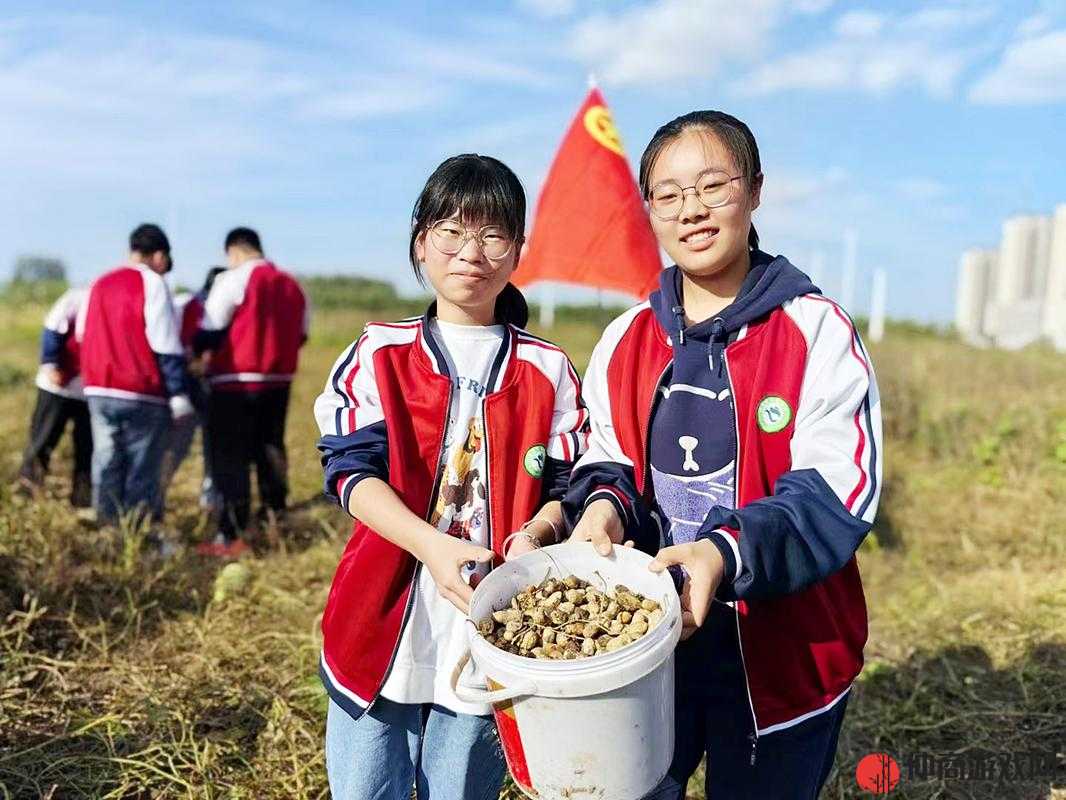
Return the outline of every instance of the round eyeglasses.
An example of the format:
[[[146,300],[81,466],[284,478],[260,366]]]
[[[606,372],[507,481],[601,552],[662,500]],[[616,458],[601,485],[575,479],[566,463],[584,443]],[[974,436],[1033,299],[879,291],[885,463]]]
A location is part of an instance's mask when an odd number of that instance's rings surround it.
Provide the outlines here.
[[[692,191],[699,202],[708,210],[729,204],[733,200],[735,182],[743,178],[743,175],[731,176],[724,172],[713,170],[701,175],[693,186],[683,187],[674,180],[662,181],[651,188],[647,200],[649,209],[654,216],[663,221],[673,221],[678,219],[684,206],[684,197],[687,192]]]
[[[454,255],[460,252],[468,240],[472,238],[476,241],[483,255],[490,260],[500,260],[509,255],[515,244],[515,240],[500,226],[484,226],[476,230],[469,230],[451,218],[435,222],[429,229],[430,238],[437,249],[447,255]]]

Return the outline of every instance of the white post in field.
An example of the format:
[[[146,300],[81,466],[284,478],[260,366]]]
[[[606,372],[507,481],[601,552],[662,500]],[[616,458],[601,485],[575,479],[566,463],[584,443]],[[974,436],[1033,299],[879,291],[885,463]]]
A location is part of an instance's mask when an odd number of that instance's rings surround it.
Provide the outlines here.
[[[554,283],[545,281],[542,285],[539,321],[542,328],[549,329],[553,327],[555,318],[555,298]]]
[[[808,276],[813,284],[817,285],[824,293],[825,287],[823,282],[825,278],[825,256],[824,251],[817,249],[812,252],[809,272]]]
[[[856,267],[857,243],[857,232],[852,228],[848,228],[844,235],[844,254],[842,269],[840,303],[847,312],[851,313],[853,305]]]
[[[881,342],[884,336],[887,286],[887,275],[885,269],[879,268],[874,271],[871,297],[868,336],[873,343]]]

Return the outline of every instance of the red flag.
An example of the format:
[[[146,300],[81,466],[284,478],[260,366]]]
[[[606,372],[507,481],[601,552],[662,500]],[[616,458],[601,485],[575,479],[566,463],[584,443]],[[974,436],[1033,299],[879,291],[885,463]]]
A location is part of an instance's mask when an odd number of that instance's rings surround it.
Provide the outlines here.
[[[541,193],[528,246],[512,279],[520,287],[544,280],[562,281],[624,292],[645,299],[656,287],[662,266],[657,243],[612,119],[599,90],[592,88],[575,117],[559,149]]]

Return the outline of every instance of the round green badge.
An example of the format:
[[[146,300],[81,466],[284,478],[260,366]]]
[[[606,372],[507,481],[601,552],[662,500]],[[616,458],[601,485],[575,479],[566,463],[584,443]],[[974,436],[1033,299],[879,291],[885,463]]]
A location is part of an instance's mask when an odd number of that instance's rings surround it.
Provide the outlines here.
[[[539,478],[543,475],[546,458],[546,450],[545,446],[537,444],[529,448],[525,454],[523,464],[526,471],[534,478]]]
[[[756,411],[757,423],[761,430],[767,433],[776,433],[787,427],[792,418],[792,411],[789,405],[783,398],[773,395],[768,395],[761,400]]]

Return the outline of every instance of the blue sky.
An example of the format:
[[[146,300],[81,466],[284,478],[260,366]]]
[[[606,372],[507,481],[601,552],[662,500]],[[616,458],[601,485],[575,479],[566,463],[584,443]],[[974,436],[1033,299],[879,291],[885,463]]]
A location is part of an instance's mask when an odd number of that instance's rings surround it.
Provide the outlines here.
[[[121,259],[126,234],[139,221],[156,220],[167,226],[177,258],[176,283],[197,284],[206,267],[218,259],[227,228],[246,223],[259,229],[271,257],[298,273],[349,272],[391,279],[407,292],[416,288],[405,258],[410,207],[430,170],[447,155],[474,150],[500,156],[520,174],[533,204],[562,134],[583,96],[589,71],[596,73],[633,164],[657,126],[694,108],[722,108],[746,121],[758,137],[767,181],[756,220],[765,247],[818,274],[827,293],[838,295],[842,237],[849,227],[857,234],[859,275],[853,312],[864,313],[873,268],[888,270],[890,316],[945,322],[952,318],[956,261],[965,247],[996,245],[1002,220],[1015,212],[1048,212],[1066,197],[1066,2],[841,3],[830,0],[522,0],[493,3],[262,3],[106,4],[0,1],[0,276],[21,252],[58,254],[81,282]]]

